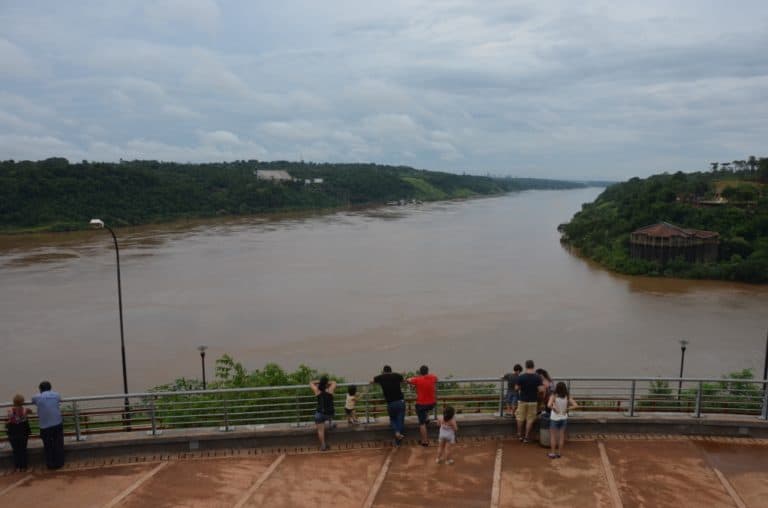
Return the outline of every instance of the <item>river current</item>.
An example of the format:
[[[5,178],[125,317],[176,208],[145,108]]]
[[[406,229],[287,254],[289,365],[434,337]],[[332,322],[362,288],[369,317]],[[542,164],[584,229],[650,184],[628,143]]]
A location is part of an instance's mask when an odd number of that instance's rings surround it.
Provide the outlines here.
[[[227,352],[250,369],[273,361],[290,370],[302,363],[356,380],[367,380],[387,362],[397,370],[414,370],[426,362],[439,376],[496,376],[531,358],[557,375],[633,376],[678,375],[681,339],[689,340],[685,375],[714,377],[743,367],[761,371],[768,324],[768,287],[729,283],[618,276],[573,255],[560,245],[556,226],[600,194],[598,188],[561,191],[530,191],[489,198],[323,214],[200,221],[119,229],[129,389],[137,392],[181,376],[200,377],[199,344],[207,344],[209,378],[215,358]],[[43,377],[67,395],[122,392],[120,345],[114,252],[109,234],[103,231],[0,237],[0,371],[1,400],[9,400],[16,391],[30,395]]]

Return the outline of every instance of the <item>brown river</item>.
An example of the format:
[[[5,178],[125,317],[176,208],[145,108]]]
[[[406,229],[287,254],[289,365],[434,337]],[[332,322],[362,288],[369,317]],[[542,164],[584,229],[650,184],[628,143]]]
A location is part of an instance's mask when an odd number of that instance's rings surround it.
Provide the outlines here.
[[[185,222],[117,230],[121,253],[129,389],[137,392],[181,376],[200,377],[199,344],[207,344],[209,378],[215,357],[228,352],[250,369],[273,361],[290,370],[302,363],[356,380],[366,380],[388,362],[397,370],[414,370],[425,362],[439,375],[494,376],[531,357],[556,375],[635,376],[678,374],[681,338],[691,341],[686,354],[686,375],[717,377],[726,372],[747,367],[761,371],[768,324],[768,287],[725,283],[617,276],[582,260],[561,247],[556,226],[600,193],[598,188],[563,191],[531,191],[492,198],[312,215]],[[9,400],[16,391],[30,395],[43,377],[67,395],[122,392],[115,258],[110,235],[104,231],[0,237],[0,400]]]

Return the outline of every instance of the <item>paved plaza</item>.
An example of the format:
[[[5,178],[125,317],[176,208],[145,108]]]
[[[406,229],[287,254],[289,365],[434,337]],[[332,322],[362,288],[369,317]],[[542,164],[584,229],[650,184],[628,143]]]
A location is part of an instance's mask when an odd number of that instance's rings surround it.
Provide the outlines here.
[[[545,448],[508,439],[463,438],[455,449],[455,465],[435,464],[436,446],[425,448],[409,442],[396,449],[377,442],[338,444],[325,454],[309,449],[243,449],[191,452],[171,455],[134,456],[69,463],[63,470],[52,472],[36,469],[28,473],[6,473],[0,476],[0,506],[71,507],[315,507],[537,507],[541,506],[608,507],[701,507],[764,507],[768,498],[768,439],[690,437],[666,435],[576,435],[567,445],[562,459],[547,459]]]

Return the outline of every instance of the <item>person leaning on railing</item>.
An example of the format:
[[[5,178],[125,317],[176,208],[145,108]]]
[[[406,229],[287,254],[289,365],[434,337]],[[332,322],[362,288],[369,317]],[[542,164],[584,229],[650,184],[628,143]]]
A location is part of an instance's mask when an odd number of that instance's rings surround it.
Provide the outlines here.
[[[30,425],[27,417],[32,413],[30,409],[24,407],[25,400],[23,395],[18,394],[13,397],[13,406],[9,408],[7,413],[6,428],[8,438],[12,448],[15,472],[23,472],[27,470],[28,459],[27,448],[28,439],[31,433]]]
[[[47,381],[42,381],[39,386],[40,394],[33,397],[32,401],[38,408],[40,431],[40,435],[43,442],[46,464],[49,469],[60,469],[64,464],[64,448],[63,421],[60,409],[61,397],[58,393],[53,391],[51,383]]]
[[[325,451],[329,449],[325,439],[325,426],[327,421],[331,426],[335,411],[334,407],[333,396],[337,383],[329,380],[327,376],[323,376],[318,380],[310,382],[310,386],[317,400],[317,405],[314,420],[316,425],[321,451]]]

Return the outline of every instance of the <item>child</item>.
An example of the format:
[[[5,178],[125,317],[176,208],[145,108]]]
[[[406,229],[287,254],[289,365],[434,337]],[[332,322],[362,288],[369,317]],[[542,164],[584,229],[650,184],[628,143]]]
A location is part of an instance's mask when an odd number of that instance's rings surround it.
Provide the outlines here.
[[[345,411],[347,418],[348,424],[358,424],[359,422],[356,416],[355,406],[358,399],[357,392],[357,387],[353,385],[348,387],[348,392],[346,396],[345,405]]]
[[[547,454],[550,459],[560,458],[563,448],[568,417],[568,410],[578,407],[576,401],[570,397],[565,382],[558,382],[554,393],[550,395],[547,405],[551,411],[550,418],[550,440],[551,452]]]
[[[438,423],[440,427],[439,436],[438,455],[436,461],[437,464],[445,463],[449,465],[455,463],[450,457],[450,453],[451,445],[455,444],[456,440],[456,433],[458,429],[455,417],[455,409],[451,406],[446,406],[442,416],[438,418]]]

